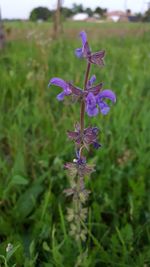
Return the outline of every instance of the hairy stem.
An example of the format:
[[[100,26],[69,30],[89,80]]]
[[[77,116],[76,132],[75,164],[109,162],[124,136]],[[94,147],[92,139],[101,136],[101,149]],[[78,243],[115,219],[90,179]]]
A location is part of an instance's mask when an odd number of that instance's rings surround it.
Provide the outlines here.
[[[86,101],[82,100],[81,107],[80,117],[80,121],[81,133],[83,133],[84,127],[84,121],[85,107],[85,102]],[[88,80],[90,69],[91,63],[88,62],[85,76],[84,86],[84,90],[86,90]]]

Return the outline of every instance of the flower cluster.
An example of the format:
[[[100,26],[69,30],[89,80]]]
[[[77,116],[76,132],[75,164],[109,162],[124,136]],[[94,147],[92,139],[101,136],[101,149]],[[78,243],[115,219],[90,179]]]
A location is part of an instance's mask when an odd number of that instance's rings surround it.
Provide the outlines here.
[[[82,48],[77,48],[75,51],[76,56],[80,58],[84,57],[85,58],[86,58],[89,63],[97,64],[98,65],[103,66],[104,64],[103,57],[104,59],[105,51],[103,50],[98,52],[92,53],[89,47],[88,41],[87,40],[87,36],[85,32],[83,30],[80,34],[80,35],[82,42]]]
[[[108,105],[104,100],[104,99],[108,99],[112,101],[114,104],[116,101],[116,97],[114,93],[110,90],[108,89],[102,90],[103,83],[99,83],[98,85],[94,86],[93,85],[96,79],[95,75],[94,74],[88,82],[85,91],[80,88],[75,86],[69,82],[67,82],[57,77],[51,79],[49,83],[49,87],[51,85],[55,85],[61,87],[64,91],[57,95],[57,99],[60,101],[64,100],[65,95],[66,96],[74,96],[78,99],[84,100],[84,101],[86,105],[86,111],[87,113],[90,117],[95,116],[100,112],[104,115],[108,113],[110,109]]]
[[[97,139],[98,138],[99,130],[97,127],[91,127],[85,128],[82,132],[79,123],[76,123],[75,127],[75,131],[67,131],[68,137],[72,140],[78,145],[83,144],[88,150],[88,146],[91,144],[92,144],[94,148],[98,149],[98,148],[102,146],[99,143]]]
[[[89,117],[97,116],[100,113],[105,115],[109,112],[110,108],[106,101],[104,100],[108,100],[115,104],[116,100],[116,97],[114,92],[109,89],[103,89],[103,83],[101,82],[96,85],[94,85],[97,76],[93,75],[89,78],[91,64],[95,64],[99,66],[104,66],[104,61],[105,51],[103,50],[93,53],[92,53],[88,43],[86,34],[83,30],[80,34],[82,42],[82,47],[75,50],[75,54],[78,58],[82,58],[86,59],[87,63],[87,67],[85,75],[84,88],[82,89],[74,85],[70,82],[57,77],[52,78],[49,82],[49,86],[53,85],[63,88],[62,92],[57,95],[58,101],[63,101],[65,97],[72,97],[76,99],[81,105],[80,117],[80,123],[75,123],[75,130],[73,131],[68,130],[67,132],[68,138],[72,140],[75,144],[76,158],[72,162],[68,162],[65,164],[65,168],[68,172],[70,187],[64,190],[64,193],[68,196],[72,197],[72,208],[68,208],[67,215],[68,222],[71,223],[70,227],[71,229],[70,234],[74,236],[77,240],[81,239],[82,241],[86,241],[86,232],[82,225],[86,220],[88,210],[84,206],[89,196],[90,191],[85,188],[85,177],[90,175],[91,173],[95,171],[94,166],[87,164],[86,159],[83,155],[84,148],[88,150],[90,145],[97,149],[102,146],[98,141],[99,129],[96,127],[89,126],[85,128],[84,125],[84,117],[85,111]]]

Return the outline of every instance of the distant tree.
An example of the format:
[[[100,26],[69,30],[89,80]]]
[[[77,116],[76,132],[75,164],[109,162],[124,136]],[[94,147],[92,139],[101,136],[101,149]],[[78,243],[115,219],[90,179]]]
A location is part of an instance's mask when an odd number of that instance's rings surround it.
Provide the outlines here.
[[[87,8],[83,11],[89,15],[89,17],[92,17],[93,15],[93,10],[92,12],[91,8]]]
[[[73,14],[82,13],[84,12],[84,9],[82,4],[79,4],[79,5],[75,3],[74,3],[72,8]]]
[[[61,10],[60,8],[61,13],[64,18],[68,18],[72,16],[73,14],[73,13],[72,9],[70,9],[66,7],[61,7]]]
[[[138,21],[142,21],[143,17],[142,13],[138,12],[140,13],[136,13],[135,16],[137,17]]]
[[[104,17],[107,11],[107,10],[105,7],[104,9],[100,7],[96,7],[95,11],[93,12],[98,14],[103,17]]]
[[[52,15],[52,10],[51,12],[48,8],[44,7],[39,7],[35,8],[31,11],[29,19],[33,21],[35,21],[41,19],[45,21],[47,21]]]
[[[146,22],[150,22],[150,9],[148,9],[145,13],[143,17],[143,21]]]

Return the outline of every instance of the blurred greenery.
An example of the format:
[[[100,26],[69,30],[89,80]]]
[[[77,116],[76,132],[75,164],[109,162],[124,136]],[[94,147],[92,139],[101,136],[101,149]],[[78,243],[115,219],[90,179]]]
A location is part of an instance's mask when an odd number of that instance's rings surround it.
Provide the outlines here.
[[[0,52],[0,166],[1,173],[0,180],[0,255],[6,256],[6,248],[9,242],[14,246],[13,256],[7,258],[8,266],[43,267],[67,267],[74,266],[79,253],[76,243],[68,235],[68,224],[65,219],[66,209],[70,204],[70,200],[65,198],[62,192],[68,185],[63,165],[74,158],[74,146],[67,138],[66,133],[68,129],[72,130],[75,122],[79,120],[79,104],[72,105],[66,100],[59,104],[55,96],[60,92],[60,88],[47,86],[50,78],[57,77],[71,81],[78,86],[82,86],[86,64],[85,61],[81,61],[74,56],[74,49],[81,46],[78,36],[79,31],[83,29],[87,31],[89,41],[93,51],[106,49],[105,68],[93,66],[91,73],[97,75],[97,82],[104,81],[104,88],[113,89],[117,96],[117,102],[106,117],[101,115],[91,119],[86,118],[86,125],[90,124],[101,128],[100,141],[104,147],[98,151],[91,150],[88,156],[88,162],[95,163],[96,171],[87,183],[87,188],[91,190],[90,200],[87,204],[89,208],[89,215],[86,226],[88,230],[88,238],[82,249],[84,253],[81,267],[150,267],[150,182],[149,155],[150,117],[149,112],[150,90],[150,24],[123,24],[65,23],[63,37],[56,41],[51,38],[51,27],[47,22],[39,25],[32,23],[12,23],[5,24],[7,35],[7,44],[4,50]],[[0,257],[0,265],[5,267],[3,257]]]

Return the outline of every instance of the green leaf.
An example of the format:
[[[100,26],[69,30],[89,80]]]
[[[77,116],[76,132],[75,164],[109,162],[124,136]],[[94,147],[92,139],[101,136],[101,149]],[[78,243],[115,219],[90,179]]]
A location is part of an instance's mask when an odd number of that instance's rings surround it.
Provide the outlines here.
[[[43,244],[43,249],[46,251],[50,252],[50,249],[46,241],[44,241]]]
[[[19,217],[19,220],[22,220],[30,214],[36,205],[38,196],[40,195],[43,190],[43,186],[37,183],[33,183],[33,185],[24,192],[19,198],[16,204],[14,209],[13,210],[13,216],[18,219]]]
[[[22,185],[27,185],[29,182],[27,179],[20,175],[17,175],[13,176],[13,177],[11,181],[11,184]]]
[[[6,260],[9,261],[9,260],[17,250],[20,246],[21,245],[18,245],[9,250],[6,254]]]

